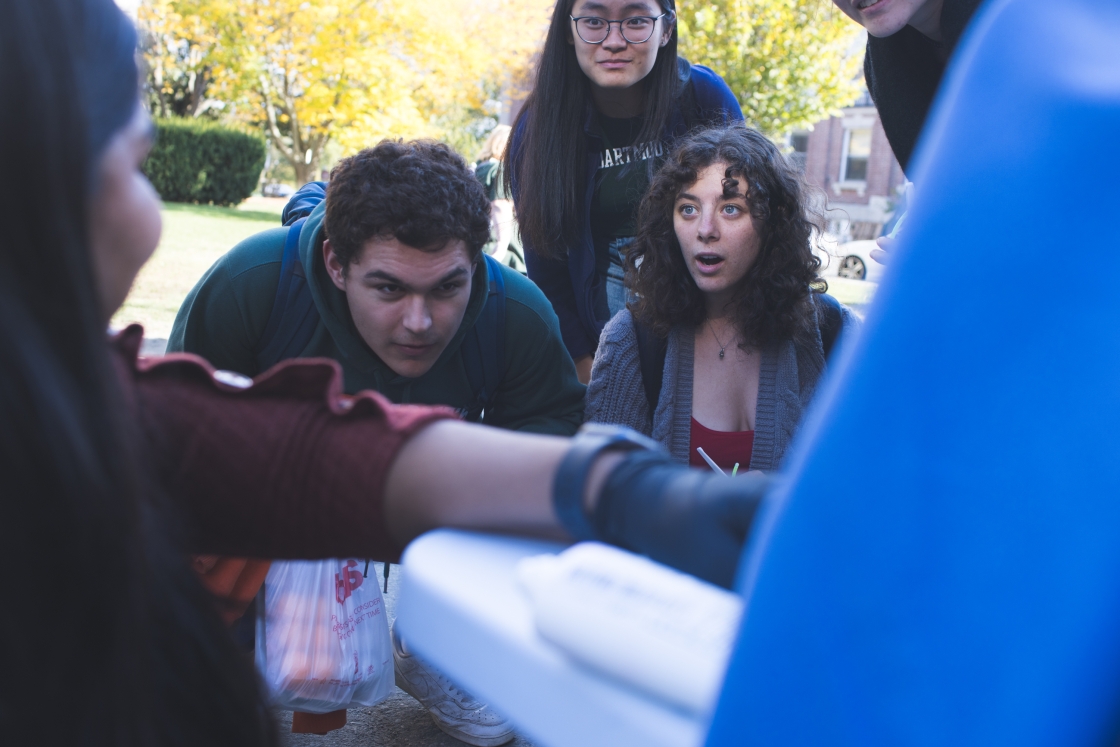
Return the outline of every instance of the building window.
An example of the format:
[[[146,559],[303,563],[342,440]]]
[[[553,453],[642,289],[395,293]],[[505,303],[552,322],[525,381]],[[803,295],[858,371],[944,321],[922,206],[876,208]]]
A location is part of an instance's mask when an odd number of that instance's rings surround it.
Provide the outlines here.
[[[789,142],[792,151],[789,154],[789,160],[800,173],[805,173],[809,140],[809,132],[805,131],[798,131],[791,133]]]
[[[871,151],[871,142],[872,130],[869,128],[845,129],[844,157],[842,161],[843,171],[841,175],[841,181],[867,181],[868,163]]]

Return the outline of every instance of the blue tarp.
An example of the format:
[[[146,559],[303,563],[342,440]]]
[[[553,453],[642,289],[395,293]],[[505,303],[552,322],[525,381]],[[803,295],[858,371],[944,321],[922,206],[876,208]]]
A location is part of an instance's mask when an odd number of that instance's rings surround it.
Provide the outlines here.
[[[846,345],[790,460],[788,489],[773,501],[746,555],[741,580],[749,605],[708,745],[954,745],[1093,745],[1112,742],[1120,703],[1120,292],[1116,280],[1120,245],[1120,0],[993,0],[982,9],[958,50],[917,155],[915,199],[895,255],[858,342]]]

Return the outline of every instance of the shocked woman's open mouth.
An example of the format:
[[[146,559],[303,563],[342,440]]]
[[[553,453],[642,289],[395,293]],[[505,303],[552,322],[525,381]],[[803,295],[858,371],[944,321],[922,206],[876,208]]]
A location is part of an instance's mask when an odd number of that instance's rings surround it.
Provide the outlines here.
[[[724,258],[720,255],[712,253],[702,253],[695,255],[697,269],[702,273],[707,274],[717,272],[724,262]]]

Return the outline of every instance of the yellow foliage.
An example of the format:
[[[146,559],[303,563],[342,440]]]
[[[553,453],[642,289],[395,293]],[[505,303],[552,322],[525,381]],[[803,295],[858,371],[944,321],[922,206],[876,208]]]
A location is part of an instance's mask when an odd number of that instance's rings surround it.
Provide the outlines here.
[[[859,64],[862,58],[856,45],[861,30],[825,0],[703,0],[682,5],[679,10],[680,53],[693,62],[707,65],[724,78],[738,98],[748,123],[771,136],[780,136],[830,116],[853,102],[860,92]]]
[[[263,123],[275,147],[292,163],[300,182],[315,176],[326,144],[334,140],[344,152],[353,152],[387,137],[452,139],[470,113],[481,114],[487,104],[527,62],[548,24],[542,0],[499,0],[486,6],[461,0],[375,0],[145,0],[137,15],[143,27],[159,42],[149,47],[149,66],[165,78],[170,70],[204,76],[208,84],[207,95],[234,104],[239,116]]]

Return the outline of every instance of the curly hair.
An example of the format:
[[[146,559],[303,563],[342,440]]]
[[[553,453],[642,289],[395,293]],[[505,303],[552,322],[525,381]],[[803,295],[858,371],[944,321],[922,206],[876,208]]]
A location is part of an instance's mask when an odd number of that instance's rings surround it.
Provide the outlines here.
[[[340,161],[332,171],[326,194],[324,237],[329,238],[336,254],[345,268],[357,260],[364,244],[372,238],[393,236],[403,244],[426,251],[437,251],[453,240],[464,240],[470,259],[474,261],[490,237],[490,204],[485,190],[461,156],[444,144],[427,140],[401,141],[384,140],[377,145]]]
[[[824,221],[819,209],[809,203],[807,189],[797,171],[765,136],[740,124],[698,131],[682,142],[654,177],[639,207],[637,234],[626,256],[626,285],[636,299],[627,304],[634,316],[663,338],[676,325],[699,326],[706,318],[705,300],[686,266],[674,227],[674,206],[681,192],[696,181],[701,170],[718,163],[726,164],[724,194],[733,195],[742,189],[761,239],[758,257],[740,282],[732,301],[732,313],[741,336],[741,346],[765,347],[787,339],[806,339],[812,325],[811,292],[826,292],[827,284],[817,275],[822,262],[812,253],[811,240]]]

